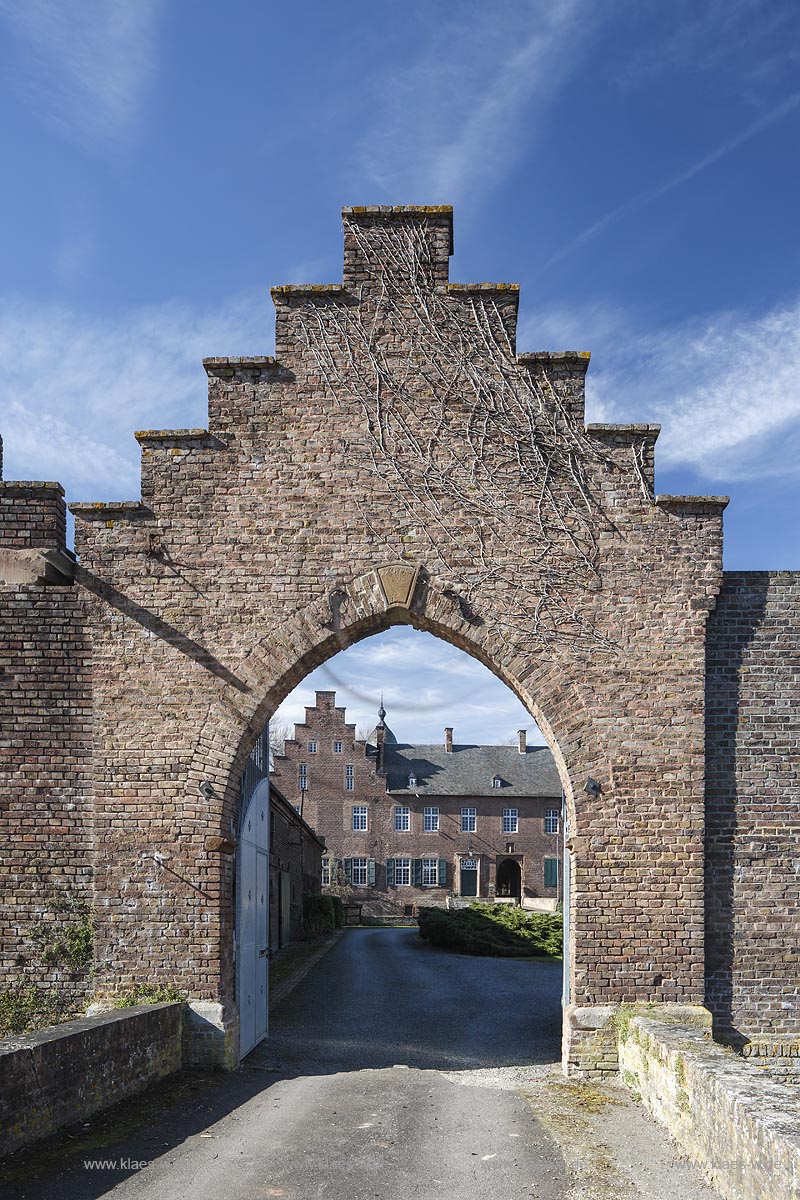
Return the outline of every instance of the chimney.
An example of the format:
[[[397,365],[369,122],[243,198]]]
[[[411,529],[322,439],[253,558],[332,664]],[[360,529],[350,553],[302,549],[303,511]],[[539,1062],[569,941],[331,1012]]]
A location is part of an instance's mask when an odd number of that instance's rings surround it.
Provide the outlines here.
[[[453,727],[445,727],[444,733],[445,737],[445,749],[448,754],[453,752]]]
[[[518,730],[518,749],[520,754],[525,754],[527,749],[526,732],[525,728]]]

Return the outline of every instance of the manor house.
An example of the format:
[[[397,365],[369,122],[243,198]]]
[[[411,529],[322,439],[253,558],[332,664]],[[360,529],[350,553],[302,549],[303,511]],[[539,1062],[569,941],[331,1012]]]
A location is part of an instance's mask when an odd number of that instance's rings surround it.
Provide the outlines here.
[[[316,701],[274,760],[273,780],[327,845],[322,877],[323,887],[344,883],[372,911],[406,911],[418,904],[443,903],[450,893],[463,897],[518,899],[535,908],[554,909],[559,897],[561,785],[552,753],[544,746],[528,746],[524,729],[518,732],[515,746],[456,744],[451,727],[445,728],[443,743],[422,745],[400,742],[385,722],[386,711],[380,704],[378,725],[365,741],[359,739],[332,691],[316,691]]]

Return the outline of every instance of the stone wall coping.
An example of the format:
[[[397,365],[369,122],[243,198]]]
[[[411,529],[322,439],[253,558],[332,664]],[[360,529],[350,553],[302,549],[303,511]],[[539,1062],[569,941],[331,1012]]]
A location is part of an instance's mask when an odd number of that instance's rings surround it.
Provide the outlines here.
[[[614,435],[629,435],[633,437],[652,437],[654,441],[659,435],[662,428],[660,424],[646,423],[590,423],[585,426],[586,434],[600,435],[608,433]]]
[[[642,1002],[641,1007],[651,1014],[651,1018],[662,1024],[673,1024],[679,1021],[682,1029],[700,1027],[710,1035],[713,1020],[711,1012],[703,1006],[668,1002]],[[635,1002],[630,1005],[568,1005],[566,1011],[566,1021],[571,1028],[587,1030],[597,1030],[609,1025],[620,1012],[631,1011],[631,1019],[645,1014],[636,1011],[637,1007]]]
[[[274,300],[285,296],[311,294],[328,294],[333,295],[344,294],[347,290],[343,284],[290,284],[270,287],[270,294]]]
[[[341,211],[343,216],[367,214],[380,215],[400,215],[409,214],[432,215],[449,215],[452,219],[453,205],[369,205],[367,206],[343,206]]]
[[[700,496],[660,494],[655,497],[655,505],[665,509],[712,510],[724,510],[730,501],[730,497],[709,495]]]
[[[0,490],[7,491],[18,491],[30,494],[35,492],[50,491],[54,491],[61,495],[65,495],[63,486],[59,482],[51,481],[24,481],[0,480]]]
[[[107,502],[74,502],[67,505],[73,515],[86,519],[95,516],[99,518],[104,518],[110,513],[122,513],[130,516],[137,515],[152,515],[150,510],[140,501],[111,501]]]
[[[532,352],[522,352],[517,354],[516,359],[517,363],[524,366],[530,366],[540,364],[567,362],[582,367],[584,372],[588,367],[592,352],[586,351],[568,350],[559,352],[546,351]]]
[[[144,1004],[117,1008],[94,1015],[79,1018],[22,1035],[13,1035],[0,1040],[0,1056],[17,1052],[21,1050],[28,1050],[72,1036],[78,1035],[147,1013],[169,1008],[183,1007],[184,1001],[172,1001],[152,1004]]]
[[[477,283],[447,283],[447,291],[456,294],[467,294],[475,292],[492,292],[511,293],[518,297],[520,290],[519,283],[497,282],[479,282]]]
[[[207,356],[202,359],[203,366],[223,366],[227,365],[236,366],[248,365],[267,366],[276,364],[278,360],[273,356]]]
[[[499,282],[477,282],[475,283],[448,283],[445,288],[448,293],[459,295],[478,293],[497,293],[511,295],[518,299],[520,291],[519,283]],[[288,284],[270,287],[270,293],[274,300],[285,296],[311,294],[340,295],[349,291],[343,284]],[[222,364],[226,361],[234,362],[236,360],[204,359],[203,363],[212,362]]]
[[[631,1019],[631,1027],[654,1042],[661,1050],[671,1052],[684,1059],[686,1066],[712,1077],[718,1087],[731,1097],[738,1113],[747,1113],[749,1118],[770,1128],[788,1142],[800,1153],[800,1131],[796,1116],[787,1111],[787,1099],[792,1093],[786,1085],[767,1078],[755,1067],[750,1065],[733,1052],[712,1041],[708,1035],[680,1024],[669,1024],[642,1015]]]
[[[207,439],[210,435],[207,429],[185,429],[139,430],[134,432],[135,438],[141,443],[147,441],[172,440],[185,440],[190,441]]]

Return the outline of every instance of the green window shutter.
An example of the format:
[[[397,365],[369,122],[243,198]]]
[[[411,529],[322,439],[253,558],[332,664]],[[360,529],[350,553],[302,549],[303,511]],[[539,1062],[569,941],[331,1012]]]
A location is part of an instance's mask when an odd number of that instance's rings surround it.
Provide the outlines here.
[[[558,887],[558,859],[554,858],[544,858],[544,887]]]
[[[416,858],[412,860],[412,870],[411,874],[412,882],[412,886],[418,887],[422,886],[422,860]]]
[[[388,859],[386,863],[386,880],[387,886],[395,886],[395,859]]]
[[[368,886],[375,886],[376,876],[376,865],[375,860],[370,859],[368,862]]]
[[[345,858],[343,861],[343,867],[345,879],[348,884],[352,882],[352,858]]]
[[[438,885],[445,888],[447,880],[447,860],[439,859],[438,864]]]

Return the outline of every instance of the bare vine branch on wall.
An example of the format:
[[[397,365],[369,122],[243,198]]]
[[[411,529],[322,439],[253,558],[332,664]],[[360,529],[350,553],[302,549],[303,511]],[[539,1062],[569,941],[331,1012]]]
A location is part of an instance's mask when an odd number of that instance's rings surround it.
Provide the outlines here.
[[[591,622],[591,594],[599,585],[597,530],[601,513],[586,467],[601,454],[571,413],[543,365],[534,370],[518,361],[495,294],[452,293],[436,282],[431,247],[424,224],[375,225],[368,230],[347,219],[344,227],[368,266],[369,282],[353,298],[344,294],[302,299],[298,306],[301,336],[328,393],[336,402],[357,402],[362,418],[364,454],[370,470],[388,480],[405,524],[423,529],[444,582],[464,576],[455,563],[466,555],[474,560],[466,594],[472,608],[479,611],[481,590],[491,581],[493,594],[501,598],[501,622],[520,636],[547,644],[603,641]],[[534,595],[529,587],[533,568],[538,584]],[[348,453],[357,453],[358,442],[348,440]]]

